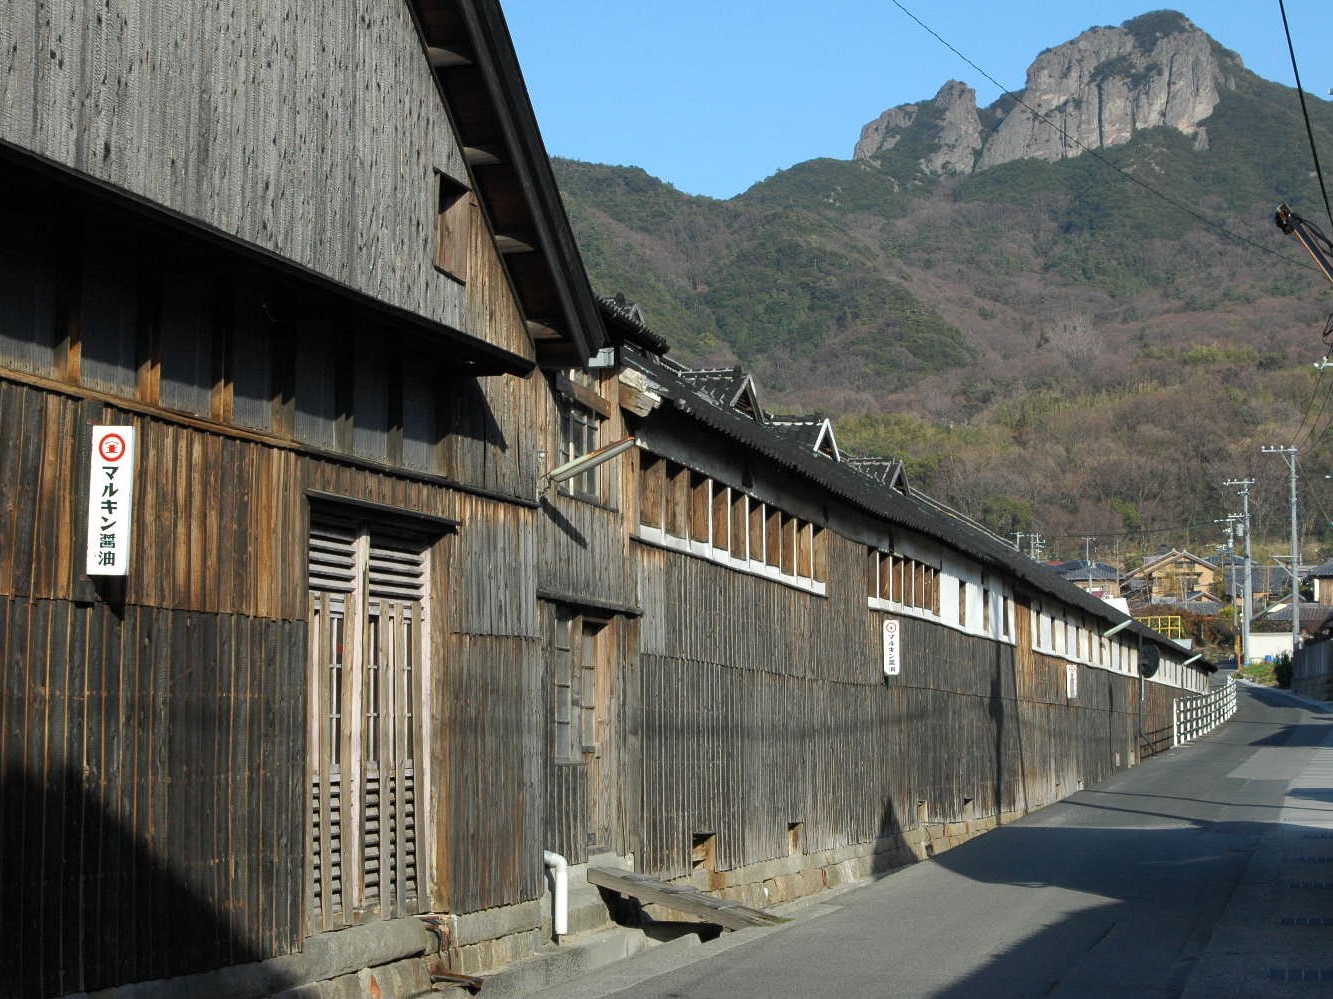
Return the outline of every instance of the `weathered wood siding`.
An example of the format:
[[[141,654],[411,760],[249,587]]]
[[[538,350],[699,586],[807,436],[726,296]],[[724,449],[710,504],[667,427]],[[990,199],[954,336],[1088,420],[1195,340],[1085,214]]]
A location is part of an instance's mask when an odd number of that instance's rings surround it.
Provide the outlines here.
[[[0,595],[0,661],[3,665],[0,824],[0,874],[11,901],[0,909],[0,975],[8,995],[57,995],[257,959],[297,947],[302,881],[301,850],[305,812],[302,768],[291,763],[302,751],[305,676],[304,623],[140,607],[76,606],[66,601]]]
[[[458,503],[458,518],[462,523],[449,569],[450,608],[447,680],[439,726],[448,761],[443,773],[446,790],[440,809],[447,836],[449,890],[443,901],[451,911],[466,912],[534,898],[543,891],[542,838],[544,819],[545,728],[540,722],[546,701],[542,685],[541,651],[535,599],[535,511],[464,496]]]
[[[405,517],[433,538],[429,629],[432,670],[424,685],[426,756],[418,833],[427,909],[465,912],[533,899],[541,894],[546,784],[541,653],[535,601],[539,558],[536,482],[555,404],[544,376],[466,377],[437,343],[355,310],[307,282],[258,268],[226,251],[8,165],[0,168],[23,202],[31,252],[0,252],[0,589],[4,797],[0,866],[24,901],[5,910],[6,982],[15,992],[45,995],[188,972],[291,953],[304,937],[308,675],[307,541],[311,503],[360,509],[368,519]],[[93,583],[82,576],[89,427],[99,423],[134,425],[138,434],[131,570],[124,581]],[[471,272],[478,321],[525,335],[495,256],[477,253],[491,273]],[[407,428],[384,421],[409,365],[435,401],[408,468]],[[298,352],[308,342],[315,367],[330,372],[314,398],[302,399]],[[206,363],[188,379],[170,379],[173,356]],[[38,227],[37,206],[58,204],[51,229]],[[119,235],[114,261],[103,259],[107,231]],[[242,357],[262,376],[243,386]]]
[[[626,609],[637,605],[635,575],[629,553],[628,501],[632,499],[633,457],[627,453],[599,467],[600,502],[589,502],[566,494],[558,485],[544,490],[542,506],[547,522],[542,528],[538,568],[538,587],[544,596],[564,596],[571,601]],[[604,373],[594,381],[592,391],[605,401],[609,415],[599,423],[599,447],[621,439],[628,433],[618,403],[618,383],[614,374]],[[563,462],[560,449],[560,395],[556,393],[552,406],[542,410],[536,429],[545,446],[547,471]]]
[[[635,710],[642,727],[641,820],[634,846],[643,870],[672,878],[690,873],[692,844],[713,835],[717,869],[727,869],[784,856],[793,848],[789,828],[800,823],[803,850],[816,851],[863,843],[928,824],[958,822],[1039,808],[1103,778],[1149,751],[1138,740],[1139,679],[1079,666],[1078,697],[1067,698],[1065,661],[904,615],[901,619],[902,675],[886,680],[882,674],[881,613],[866,609],[865,547],[835,535],[830,542],[827,598],[646,544],[634,546],[643,608]],[[1169,720],[1169,689],[1149,682],[1144,728],[1158,729],[1163,705]],[[1019,635],[1026,634],[1027,617],[1020,614]]]
[[[0,117],[0,141],[31,151],[277,255],[385,303],[439,322],[530,358],[531,346],[521,325],[483,321],[478,298],[470,315],[463,284],[435,271],[437,170],[467,184],[466,168],[407,4],[346,0],[297,8],[234,3],[230,0],[151,4],[114,0],[94,17],[84,4],[18,0],[0,21],[0,104],[12,112]]]

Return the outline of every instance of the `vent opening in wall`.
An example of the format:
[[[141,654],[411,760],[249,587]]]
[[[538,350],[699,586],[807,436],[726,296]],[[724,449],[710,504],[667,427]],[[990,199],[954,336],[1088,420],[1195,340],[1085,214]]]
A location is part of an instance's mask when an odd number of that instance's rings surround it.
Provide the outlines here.
[[[789,822],[787,827],[788,839],[788,854],[794,856],[802,854],[804,850],[804,841],[803,822]]]
[[[710,873],[716,871],[716,833],[694,833],[692,838],[691,869],[695,871],[702,870]]]

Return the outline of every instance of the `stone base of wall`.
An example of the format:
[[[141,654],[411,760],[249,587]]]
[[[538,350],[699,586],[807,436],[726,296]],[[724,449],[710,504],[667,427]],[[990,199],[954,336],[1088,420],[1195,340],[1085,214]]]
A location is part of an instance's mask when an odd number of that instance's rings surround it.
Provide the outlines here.
[[[954,822],[925,822],[916,828],[868,842],[822,851],[802,853],[725,871],[696,870],[690,877],[675,880],[726,899],[762,910],[823,891],[871,879],[945,851],[997,827],[1017,820],[1025,813],[1016,811],[1000,815]],[[655,904],[644,908],[656,919],[666,920],[695,918]]]
[[[481,975],[534,956],[538,953],[550,937],[549,897],[544,899],[484,911],[447,917],[453,928],[454,952],[450,955],[453,969],[471,975]]]
[[[337,931],[321,933],[307,939],[300,953],[176,978],[129,984],[80,995],[79,999],[259,999],[276,996],[286,999],[361,999],[374,996],[411,996],[431,988],[426,962],[439,949],[436,938],[417,917],[367,923]]]

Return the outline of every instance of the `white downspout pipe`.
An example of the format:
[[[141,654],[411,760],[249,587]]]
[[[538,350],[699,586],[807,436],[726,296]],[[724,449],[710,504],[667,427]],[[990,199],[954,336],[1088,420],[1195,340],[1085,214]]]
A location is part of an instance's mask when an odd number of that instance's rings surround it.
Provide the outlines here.
[[[561,855],[548,850],[543,852],[544,865],[552,869],[554,892],[553,932],[557,938],[568,934],[568,861]]]

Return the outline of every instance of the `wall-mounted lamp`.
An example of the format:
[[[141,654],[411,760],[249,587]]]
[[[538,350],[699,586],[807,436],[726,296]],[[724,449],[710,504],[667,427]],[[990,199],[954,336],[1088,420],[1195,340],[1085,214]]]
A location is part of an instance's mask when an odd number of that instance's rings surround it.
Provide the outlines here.
[[[544,483],[543,492],[552,484],[566,481],[592,469],[624,453],[637,445],[637,438],[630,436],[609,444],[578,457],[555,468],[543,476]]]
[[[1135,619],[1129,618],[1115,625],[1103,633],[1103,637],[1109,638],[1113,636],[1129,626]]]
[[[1203,653],[1198,653],[1181,663],[1182,668],[1191,664],[1203,658]]]

